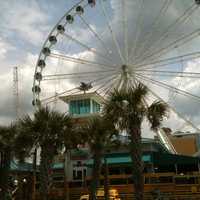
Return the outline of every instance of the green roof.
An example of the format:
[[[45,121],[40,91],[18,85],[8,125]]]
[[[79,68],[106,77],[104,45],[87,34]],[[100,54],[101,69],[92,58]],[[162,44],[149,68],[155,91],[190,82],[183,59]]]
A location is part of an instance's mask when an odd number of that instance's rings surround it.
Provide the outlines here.
[[[11,171],[32,171],[32,164],[30,163],[16,163],[15,161],[11,161],[10,168]]]
[[[187,165],[198,164],[196,163],[200,162],[200,158],[196,157],[186,156],[181,155],[177,155],[166,153],[153,153],[153,160],[154,164],[161,165],[167,165],[178,164]]]
[[[64,163],[63,162],[61,163],[54,163],[52,168],[55,169],[63,169],[64,167]]]
[[[180,165],[193,165],[198,163],[199,161],[200,163],[200,158],[188,156],[179,155],[169,154],[171,153],[153,152],[145,152],[142,157],[143,162],[151,162],[155,164],[156,165],[167,165],[165,166],[177,164]],[[107,164],[111,165],[130,164],[132,163],[132,161],[129,153],[112,153],[106,155]],[[91,160],[88,160],[87,165],[89,166],[93,165],[93,159],[89,159]],[[102,158],[102,163],[104,163],[104,161]]]
[[[80,157],[78,156],[83,157],[87,157],[89,154],[89,150],[83,149],[85,150],[81,149],[75,149],[71,150],[71,157]]]
[[[115,155],[112,157],[107,157],[106,155],[106,158],[107,164],[111,165],[120,164],[128,164],[132,162],[131,159],[131,157],[126,155],[125,153],[125,156],[116,156],[119,155],[119,154],[116,155]],[[142,158],[143,162],[151,162],[151,155],[143,155]],[[87,161],[87,164],[88,166],[93,165],[93,159],[91,159]],[[102,163],[104,163],[104,161],[102,158]]]
[[[29,172],[33,170],[32,165],[31,163],[16,163],[15,161],[11,161],[10,168],[11,171],[18,171],[27,172],[27,171]],[[60,162],[61,163],[54,163],[52,168],[55,169],[63,169],[64,167],[64,163]],[[37,167],[39,167],[38,165]]]

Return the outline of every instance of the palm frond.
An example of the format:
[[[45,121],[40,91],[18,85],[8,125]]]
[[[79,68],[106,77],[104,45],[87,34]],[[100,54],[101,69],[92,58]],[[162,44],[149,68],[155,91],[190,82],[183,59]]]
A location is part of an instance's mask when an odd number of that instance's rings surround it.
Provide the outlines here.
[[[131,88],[129,88],[129,89],[127,93],[127,94],[129,101],[136,105],[138,105],[142,104],[145,98],[147,98],[148,92],[148,88],[144,85],[140,83],[138,83],[138,84]]]
[[[168,108],[167,104],[160,101],[156,101],[152,103],[149,107],[147,113],[147,117],[150,123],[151,127],[152,130],[156,130],[161,124],[165,116],[166,118],[168,114]]]

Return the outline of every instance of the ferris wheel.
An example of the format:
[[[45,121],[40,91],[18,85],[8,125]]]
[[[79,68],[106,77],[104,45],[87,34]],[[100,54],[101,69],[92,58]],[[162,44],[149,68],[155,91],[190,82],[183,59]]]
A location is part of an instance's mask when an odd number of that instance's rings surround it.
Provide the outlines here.
[[[198,87],[200,83],[200,24],[199,20],[200,10],[200,0],[132,0],[74,0],[74,6],[70,8],[52,29],[42,47],[35,69],[33,88],[33,105],[47,104],[61,106],[60,96],[76,94],[87,91],[96,92],[105,98],[113,88],[122,88],[139,82],[147,86],[150,94],[149,101],[156,99],[166,102],[174,113],[185,122],[189,123],[194,129],[200,132],[197,125],[200,121],[187,120],[189,115],[191,115],[195,112],[200,113],[199,107],[200,99]]]

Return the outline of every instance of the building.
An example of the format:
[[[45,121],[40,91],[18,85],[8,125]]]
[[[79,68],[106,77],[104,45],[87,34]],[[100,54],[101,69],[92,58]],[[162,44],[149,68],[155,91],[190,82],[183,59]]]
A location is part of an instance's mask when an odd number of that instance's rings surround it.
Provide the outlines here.
[[[196,157],[185,156],[181,155],[174,155],[168,152],[159,142],[152,139],[143,139],[142,145],[143,147],[143,154],[142,158],[144,163],[145,196],[149,199],[153,199],[154,191],[158,191],[168,199],[174,199],[179,196],[181,197],[175,199],[188,199],[192,198],[200,199],[200,172],[199,174],[200,159]],[[77,199],[83,194],[88,194],[89,190],[92,171],[93,161],[88,149],[71,150],[67,163],[58,163],[54,165],[54,171],[53,178],[54,186],[50,192],[58,198],[58,195],[61,200],[66,190],[69,192],[70,200]],[[107,166],[109,187],[116,189],[119,193],[120,198],[127,199],[134,195],[133,185],[132,187],[133,181],[131,171],[132,164],[131,158],[126,148],[123,147],[116,150],[115,149],[105,154],[104,159],[102,159],[102,172],[100,182],[101,187],[103,187],[105,179],[105,168]],[[62,172],[64,172],[64,168],[67,169],[68,174],[67,179]],[[67,187],[65,184],[66,180],[68,182]]]
[[[172,133],[171,129],[167,128],[164,128],[165,132],[170,140],[172,144],[176,150],[177,153],[183,155],[193,156],[196,154],[197,156],[199,149],[200,151],[200,135],[199,133],[183,132],[179,131]]]
[[[149,200],[154,199],[161,195],[164,199],[174,199],[178,200],[189,199],[200,199],[200,158],[182,155],[171,154],[168,150],[159,140],[143,138],[142,143],[143,152],[142,159],[144,163],[144,182],[145,198]],[[79,148],[67,152],[66,155],[61,155],[55,159],[55,162],[52,166],[52,183],[50,192],[51,194],[51,199],[62,200],[68,194],[70,200],[79,200],[81,195],[88,194],[91,180],[91,175],[93,163],[93,159],[88,148]],[[100,179],[100,187],[103,187],[105,180],[108,181],[109,187],[117,190],[121,199],[133,199],[134,195],[133,180],[131,172],[131,168],[134,164],[127,149],[128,137],[122,135],[120,139],[124,144],[116,149],[109,149],[102,160],[102,171]],[[85,123],[85,119],[100,113],[103,100],[97,93],[89,93],[87,94],[80,94],[69,96],[61,97],[62,100],[68,104],[70,114],[72,114],[75,123]],[[176,138],[168,133],[168,136],[172,141],[178,138]],[[105,171],[106,169],[108,172],[108,179],[106,180]],[[194,140],[191,140],[191,145],[194,144]],[[177,146],[174,141],[174,146]],[[39,184],[39,179],[36,183]],[[182,154],[187,154],[183,152]]]

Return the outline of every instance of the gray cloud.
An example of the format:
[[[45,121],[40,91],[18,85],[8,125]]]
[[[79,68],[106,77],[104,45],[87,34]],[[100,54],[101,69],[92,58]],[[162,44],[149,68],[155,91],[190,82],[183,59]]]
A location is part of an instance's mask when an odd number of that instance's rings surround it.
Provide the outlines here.
[[[32,85],[34,69],[38,54],[45,39],[50,31],[60,18],[67,10],[67,6],[71,7],[76,1],[71,1],[67,3],[60,1],[56,4],[55,1],[35,0],[26,1],[22,0],[16,2],[12,0],[0,3],[0,9],[2,16],[2,22],[0,25],[0,52],[1,66],[6,66],[0,68],[1,73],[0,78],[1,83],[6,83],[0,85],[0,92],[4,94],[0,101],[0,124],[14,119],[14,108],[12,90],[12,65],[19,65],[21,75],[20,82],[20,103],[21,113],[31,113],[33,109],[31,105],[32,97],[31,89]],[[118,51],[110,33],[104,17],[102,14],[99,2],[98,0],[95,8],[86,7],[84,16],[86,20],[98,33],[102,38],[107,47],[112,50],[112,54],[108,54],[96,37],[81,23],[80,19],[76,18],[73,24],[66,27],[66,32],[70,34],[89,46],[94,48],[105,55],[111,58],[111,62],[103,60],[100,56],[93,55],[86,49],[82,48],[78,45],[74,44],[65,38],[59,37],[57,45],[53,47],[53,51],[98,62],[111,65],[115,63],[119,68],[122,64]],[[128,24],[128,39],[127,39],[129,51],[137,41],[136,53],[140,54],[146,49],[142,45],[144,37],[149,31],[153,22],[162,6],[165,0],[152,0],[146,1],[142,13],[145,21],[139,26],[137,26],[138,15],[140,12],[140,5],[138,0],[126,0],[126,13]],[[113,0],[109,1],[103,1],[108,12],[108,17],[122,52],[123,57],[125,55],[124,40],[122,2],[121,0]],[[186,9],[192,5],[191,1],[185,0],[173,1],[165,15],[160,20],[159,26],[145,43],[148,45],[156,41],[166,28],[182,14]],[[64,61],[52,59],[48,59],[48,65],[43,72],[46,74],[80,72],[95,70],[104,70],[104,68],[95,66],[79,65]],[[198,9],[188,21],[176,29],[172,29],[170,33],[171,37],[167,37],[164,41],[156,46],[155,49],[163,47],[180,37],[193,31],[200,27],[198,19],[199,11]],[[90,81],[97,78],[91,75],[86,78],[82,78],[72,79],[68,81],[54,81],[42,86],[43,91],[41,95],[43,97],[50,95],[54,95],[56,90],[62,91],[73,87],[81,81]],[[195,124],[199,124],[198,116],[200,111],[198,104],[191,100],[176,95],[176,100],[173,104],[183,115],[192,117]],[[183,47],[171,50],[170,53],[163,55],[160,59],[179,55],[190,52],[199,50],[199,40],[196,39]],[[166,90],[158,89],[155,91],[167,101],[168,99],[168,93]],[[198,82],[192,86],[187,90],[199,95]],[[175,127],[177,123],[173,123],[173,119],[178,120],[176,117],[172,116],[168,123]],[[169,84],[173,85],[177,80],[165,79]],[[171,70],[172,66],[165,66],[164,70]],[[183,82],[182,87],[188,86],[188,82]],[[196,67],[189,69],[195,72]],[[13,3],[12,8],[10,8],[10,3]],[[107,81],[111,77],[108,75]],[[188,70],[186,66],[184,70]]]

